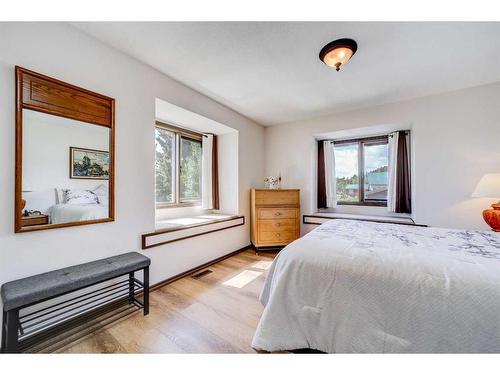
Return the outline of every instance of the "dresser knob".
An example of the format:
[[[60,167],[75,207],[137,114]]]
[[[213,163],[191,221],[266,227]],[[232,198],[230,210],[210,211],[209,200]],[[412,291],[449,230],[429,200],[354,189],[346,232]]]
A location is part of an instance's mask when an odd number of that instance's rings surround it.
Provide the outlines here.
[[[274,234],[278,237],[280,237],[280,233],[276,233]]]
[[[281,214],[281,212],[277,212],[276,211],[275,216],[280,216]]]

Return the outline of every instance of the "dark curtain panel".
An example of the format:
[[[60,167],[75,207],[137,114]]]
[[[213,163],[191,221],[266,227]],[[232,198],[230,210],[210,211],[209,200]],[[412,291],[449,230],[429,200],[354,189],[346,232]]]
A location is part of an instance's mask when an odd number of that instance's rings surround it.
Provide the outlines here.
[[[317,191],[317,204],[318,208],[326,208],[327,206],[326,188],[325,171],[324,148],[323,141],[318,141],[318,156],[317,179],[317,184],[318,182]]]
[[[212,181],[213,209],[219,209],[219,195],[218,172],[218,155],[217,136],[215,135],[213,136],[212,155]]]
[[[406,132],[401,130],[399,133],[397,149],[397,162],[396,185],[396,207],[395,209],[397,213],[411,213],[411,191],[410,176],[409,151]]]

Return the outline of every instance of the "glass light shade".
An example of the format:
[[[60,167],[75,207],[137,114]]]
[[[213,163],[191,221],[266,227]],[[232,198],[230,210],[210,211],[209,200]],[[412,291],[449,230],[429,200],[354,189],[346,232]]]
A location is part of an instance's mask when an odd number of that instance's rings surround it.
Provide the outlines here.
[[[337,68],[338,71],[340,67],[349,61],[353,54],[353,52],[350,48],[344,47],[339,47],[332,50],[325,55],[323,60],[326,65]]]
[[[500,198],[500,173],[491,173],[489,174],[485,174],[481,179],[477,185],[473,193],[472,192],[472,197],[483,197],[496,198]]]

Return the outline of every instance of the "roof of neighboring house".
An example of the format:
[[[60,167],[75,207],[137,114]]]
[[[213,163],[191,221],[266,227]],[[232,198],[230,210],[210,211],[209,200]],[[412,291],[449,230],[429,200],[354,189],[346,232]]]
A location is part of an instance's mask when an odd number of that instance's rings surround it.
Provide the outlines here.
[[[358,184],[347,184],[346,187],[346,189],[351,190],[357,190],[358,188]],[[365,185],[365,189],[368,189],[369,186],[367,185]]]
[[[367,180],[365,186],[365,190],[369,190],[371,185],[372,186],[386,186],[388,182],[387,180],[388,174],[387,172],[371,172],[367,174]],[[358,190],[358,184],[347,184],[344,189],[353,190]]]
[[[369,185],[387,185],[388,177],[388,173],[386,172],[371,172],[367,174],[367,181]]]

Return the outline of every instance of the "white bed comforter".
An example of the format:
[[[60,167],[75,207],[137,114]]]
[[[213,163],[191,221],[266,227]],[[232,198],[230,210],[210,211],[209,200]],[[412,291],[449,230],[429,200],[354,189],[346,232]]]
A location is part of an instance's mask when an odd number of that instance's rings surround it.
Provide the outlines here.
[[[309,348],[331,353],[500,352],[500,235],[492,232],[418,227],[336,219],[325,223],[281,251],[270,268],[260,299],[265,307],[252,343],[253,348],[269,351]]]
[[[100,219],[108,217],[108,206],[95,204],[76,204],[72,205],[68,204],[56,204],[50,208],[47,212],[51,220],[51,224],[65,223],[69,222],[93,220]]]

